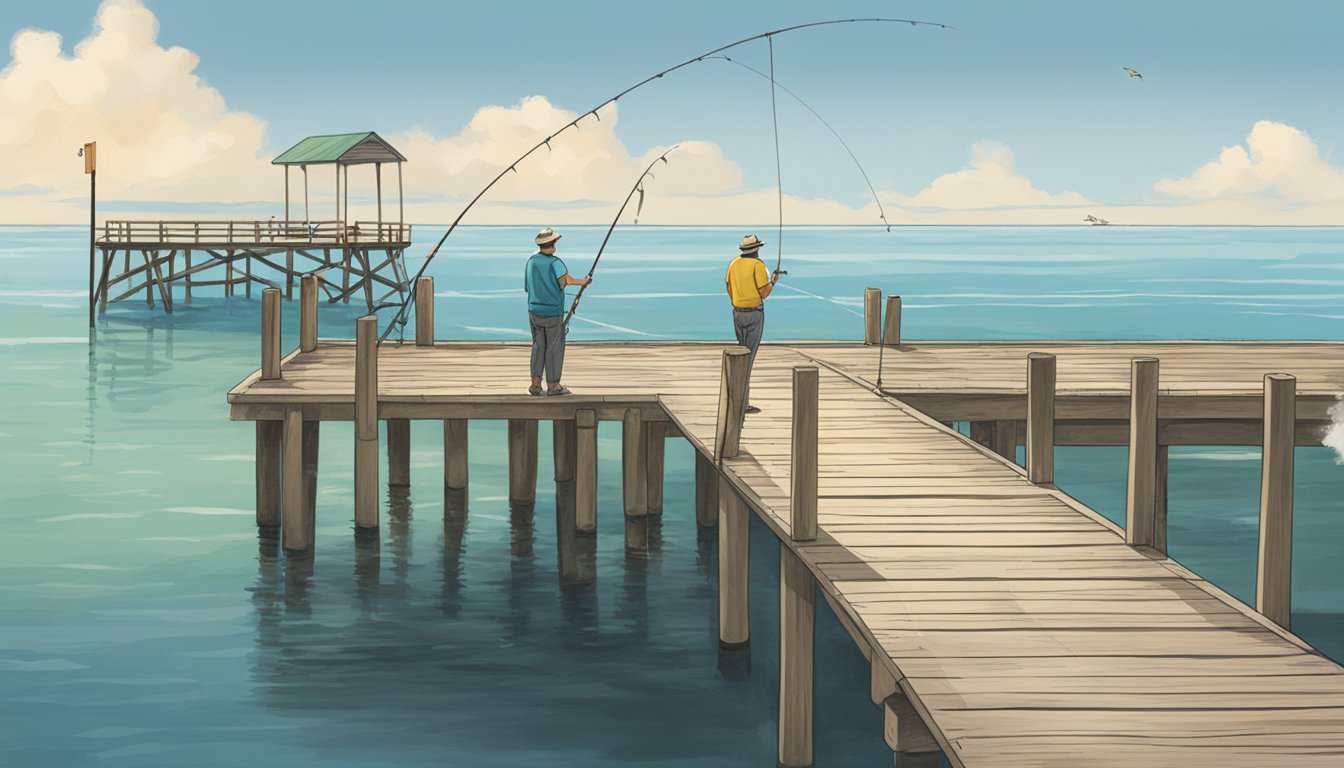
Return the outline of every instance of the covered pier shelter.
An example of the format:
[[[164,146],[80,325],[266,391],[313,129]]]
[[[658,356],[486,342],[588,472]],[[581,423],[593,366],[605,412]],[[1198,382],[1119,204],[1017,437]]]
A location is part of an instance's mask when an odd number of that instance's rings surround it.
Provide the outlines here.
[[[105,310],[108,304],[140,296],[152,308],[157,302],[170,313],[176,297],[190,305],[194,287],[222,286],[225,297],[233,296],[240,285],[249,297],[254,283],[283,290],[286,298],[293,298],[293,284],[304,275],[315,274],[329,302],[347,302],[360,293],[370,309],[395,295],[404,300],[409,284],[403,253],[411,241],[411,226],[405,223],[401,166],[407,159],[375,132],[309,136],[271,161],[284,168],[284,205],[282,218],[243,220],[106,220],[95,233],[101,273],[90,299]],[[374,164],[376,216],[372,221],[349,218],[349,166]],[[336,205],[326,219],[310,207],[309,166],[332,165]],[[398,193],[395,222],[383,214],[382,165],[396,164]],[[302,177],[302,209],[292,197],[291,168],[297,166]],[[174,287],[182,288],[175,298]]]

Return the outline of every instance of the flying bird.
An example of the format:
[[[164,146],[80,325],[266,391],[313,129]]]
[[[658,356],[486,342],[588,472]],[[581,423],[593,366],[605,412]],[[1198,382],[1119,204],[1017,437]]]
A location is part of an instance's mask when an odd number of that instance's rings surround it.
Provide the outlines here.
[[[1143,76],[1139,72],[1135,70],[1128,67],[1121,67],[1127,72],[1130,77],[1138,77],[1142,82]]]

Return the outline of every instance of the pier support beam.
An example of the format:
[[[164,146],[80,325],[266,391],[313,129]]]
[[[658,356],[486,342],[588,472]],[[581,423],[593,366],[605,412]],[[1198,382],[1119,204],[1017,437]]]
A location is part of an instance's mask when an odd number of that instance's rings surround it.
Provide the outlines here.
[[[1286,629],[1290,628],[1291,602],[1295,405],[1296,378],[1288,374],[1266,374],[1264,381],[1264,442],[1263,447],[1256,601],[1256,609],[1267,618]]]
[[[301,409],[292,408],[286,412],[283,423],[283,521],[282,542],[285,552],[298,554],[307,553],[311,546],[306,518],[306,495],[303,469],[304,425]]]
[[[256,421],[255,425],[256,437],[256,524],[260,527],[278,527],[281,523],[282,497],[282,446],[284,421]]]
[[[718,548],[719,568],[719,643],[721,648],[729,650],[747,647],[749,643],[748,594],[749,583],[748,570],[749,546],[749,510],[731,483],[721,476],[719,490],[719,544]]]
[[[792,397],[791,474],[791,536],[794,541],[814,541],[817,535],[819,374],[816,366],[797,366],[792,369],[793,392]]]
[[[1017,450],[1019,430],[1019,422],[1008,420],[993,421],[993,436],[991,449],[1011,462],[1016,464],[1017,458]]]
[[[896,680],[892,673],[881,660],[878,653],[874,652],[870,657],[870,696],[874,705],[882,706],[888,698],[899,693],[899,688]]]
[[[695,487],[696,521],[700,528],[714,528],[717,524],[719,503],[718,499],[719,477],[712,460],[696,451],[695,456]]]
[[[780,669],[778,735],[778,765],[784,768],[809,768],[813,762],[813,671],[815,624],[815,579],[806,565],[786,543],[780,541]]]
[[[300,352],[310,352],[316,350],[318,335],[317,313],[318,299],[318,277],[314,275],[304,275],[300,281]]]
[[[1026,441],[1028,478],[1032,483],[1053,484],[1054,412],[1056,373],[1056,359],[1054,355],[1042,353],[1031,353],[1028,357],[1028,412]]]
[[[538,421],[529,419],[509,419],[508,424],[509,487],[509,501],[514,502],[530,503],[535,501],[538,457]]]
[[[466,489],[468,482],[468,421],[464,419],[448,419],[443,422],[445,463],[444,478],[445,487],[455,490]]]
[[[1130,546],[1152,547],[1156,540],[1157,508],[1157,421],[1159,362],[1157,358],[1136,358],[1131,361],[1131,381],[1125,539]]]
[[[356,440],[354,457],[355,523],[358,528],[377,528],[379,524],[378,443],[377,352],[377,318],[373,314],[358,318],[356,332],[355,394],[355,432]]]
[[[1156,483],[1154,525],[1154,539],[1153,548],[1165,555],[1168,553],[1167,525],[1168,471],[1169,445],[1158,445],[1156,460]]]
[[[406,419],[388,419],[386,423],[387,433],[387,453],[389,486],[400,487],[410,487],[410,421]]]
[[[578,410],[575,415],[575,521],[576,531],[583,533],[594,533],[596,525],[596,505],[598,474],[597,457],[597,421],[595,412],[591,410]]]
[[[937,766],[937,757],[941,750],[938,744],[903,692],[898,692],[886,698],[883,704],[884,710],[884,737],[889,748],[902,755],[913,755],[926,756],[931,760],[926,765]],[[902,759],[901,766],[907,765],[908,761]]]
[[[631,408],[625,411],[623,422],[623,477],[624,511],[626,517],[644,517],[648,512],[647,483],[647,458],[648,438],[646,426],[643,422],[641,409]]]
[[[576,468],[576,441],[577,437],[576,421],[567,419],[555,419],[553,423],[553,443],[554,477],[556,483],[574,481]]]
[[[645,458],[646,462],[645,476],[646,492],[646,510],[649,515],[660,516],[663,510],[665,467],[665,448],[666,422],[649,422],[645,424],[646,440]]]

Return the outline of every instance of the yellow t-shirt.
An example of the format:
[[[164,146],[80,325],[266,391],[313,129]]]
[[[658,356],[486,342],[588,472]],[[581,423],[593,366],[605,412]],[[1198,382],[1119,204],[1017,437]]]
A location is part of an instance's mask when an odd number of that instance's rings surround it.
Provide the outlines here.
[[[739,308],[748,308],[759,307],[763,303],[759,293],[759,288],[769,284],[769,277],[762,261],[758,257],[738,256],[729,265],[725,279],[730,291],[733,306]]]

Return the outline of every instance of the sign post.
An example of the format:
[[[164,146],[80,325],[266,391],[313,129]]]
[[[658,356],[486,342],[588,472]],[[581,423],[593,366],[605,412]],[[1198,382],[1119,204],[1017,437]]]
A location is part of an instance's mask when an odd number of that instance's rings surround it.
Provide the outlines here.
[[[95,307],[96,303],[95,288],[95,241],[96,225],[95,221],[96,209],[96,142],[89,142],[84,145],[80,152],[84,159],[84,172],[90,176],[90,220],[89,243],[89,300],[88,313],[89,327],[93,328],[95,324]]]

